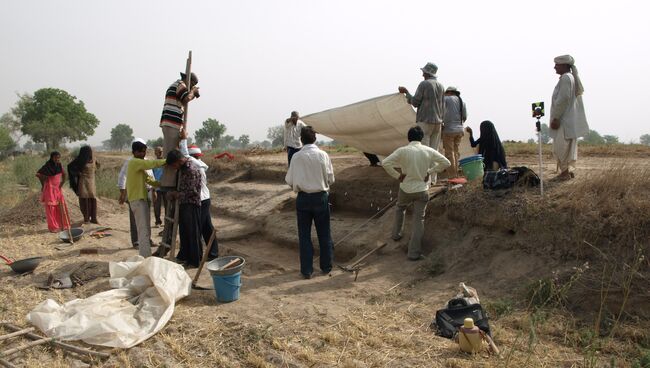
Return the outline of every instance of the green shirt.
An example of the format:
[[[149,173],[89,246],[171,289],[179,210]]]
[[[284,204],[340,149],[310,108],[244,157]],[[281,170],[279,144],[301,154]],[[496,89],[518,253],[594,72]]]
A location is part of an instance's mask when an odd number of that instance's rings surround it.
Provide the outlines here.
[[[146,200],[148,196],[146,185],[147,184],[154,186],[159,186],[159,182],[152,179],[147,175],[146,170],[160,167],[166,164],[166,159],[154,160],[146,160],[133,157],[128,163],[126,181],[126,188],[129,202],[140,200]]]

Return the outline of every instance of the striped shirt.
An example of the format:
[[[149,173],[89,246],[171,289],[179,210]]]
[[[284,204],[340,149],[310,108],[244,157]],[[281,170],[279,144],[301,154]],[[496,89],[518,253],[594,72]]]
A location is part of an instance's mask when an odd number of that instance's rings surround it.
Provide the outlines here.
[[[188,96],[189,92],[184,82],[179,79],[169,86],[165,95],[165,101],[159,127],[165,126],[180,129],[183,122],[183,113],[184,109],[182,101]]]

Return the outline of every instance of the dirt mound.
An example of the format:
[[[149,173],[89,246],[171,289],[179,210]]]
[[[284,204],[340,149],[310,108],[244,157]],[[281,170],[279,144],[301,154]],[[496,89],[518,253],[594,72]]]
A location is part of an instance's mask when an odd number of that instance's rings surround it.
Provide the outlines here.
[[[332,211],[352,211],[368,215],[372,215],[383,208],[397,197],[397,192],[399,189],[399,183],[391,177],[380,167],[357,166],[348,168],[336,173],[335,182],[331,187],[330,198],[332,205]]]
[[[427,209],[424,249],[442,262],[436,265],[438,271],[474,279],[485,288],[509,290],[541,306],[554,306],[561,305],[581,314],[586,319],[596,318],[596,313],[606,316],[620,316],[621,312],[644,315],[650,306],[647,290],[643,285],[650,276],[649,252],[647,246],[650,241],[650,221],[646,215],[650,210],[650,177],[644,172],[635,172],[621,167],[566,183],[548,183],[546,198],[541,199],[537,191],[524,189],[507,192],[495,192],[485,191],[477,185],[471,185],[433,200]],[[570,302],[581,299],[581,303]]]
[[[40,191],[27,196],[27,198],[19,203],[11,209],[5,212],[0,218],[0,224],[21,226],[25,226],[45,223],[46,219],[43,205],[40,200],[41,196]],[[72,223],[84,220],[80,210],[77,196],[68,188],[63,188],[64,197],[65,196],[70,218]],[[120,211],[120,208],[116,201],[109,199],[97,198],[98,216],[100,218],[106,214]]]

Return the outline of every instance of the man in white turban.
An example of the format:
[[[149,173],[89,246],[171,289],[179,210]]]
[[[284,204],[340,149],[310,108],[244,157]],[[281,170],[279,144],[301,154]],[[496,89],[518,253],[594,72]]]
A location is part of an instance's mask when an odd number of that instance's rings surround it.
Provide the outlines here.
[[[574,58],[569,55],[565,55],[554,58],[556,73],[561,75],[552,95],[550,135],[553,140],[553,152],[561,172],[557,178],[564,180],[572,178],[574,174],[569,171],[570,166],[574,167],[577,160],[577,138],[586,136],[589,131],[582,99],[584,90],[576,68]]]

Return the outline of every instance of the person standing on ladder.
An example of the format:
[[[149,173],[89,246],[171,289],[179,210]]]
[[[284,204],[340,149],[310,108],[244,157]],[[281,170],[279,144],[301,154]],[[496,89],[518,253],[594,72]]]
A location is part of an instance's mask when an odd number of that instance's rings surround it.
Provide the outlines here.
[[[170,151],[178,149],[181,138],[181,132],[187,132],[187,127],[183,117],[185,106],[192,100],[199,97],[198,78],[195,73],[190,73],[190,87],[186,87],[186,74],[181,72],[180,74],[181,78],[177,80],[168,87],[165,96],[165,101],[159,126],[161,127],[163,135],[163,156],[165,157]],[[164,188],[171,188],[176,186],[176,171],[169,167],[165,167],[163,173],[160,184]]]

